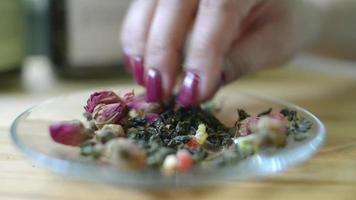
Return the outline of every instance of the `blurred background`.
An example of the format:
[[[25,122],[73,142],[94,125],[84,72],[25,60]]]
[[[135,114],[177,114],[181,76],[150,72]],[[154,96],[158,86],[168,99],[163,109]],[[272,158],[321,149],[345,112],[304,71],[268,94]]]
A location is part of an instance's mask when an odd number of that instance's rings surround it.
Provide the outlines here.
[[[88,76],[91,74],[103,73],[114,70],[119,71],[121,64],[121,52],[119,43],[119,29],[127,8],[130,1],[123,1],[107,0],[103,3],[93,0],[4,0],[0,2],[1,19],[0,23],[1,27],[0,38],[1,45],[0,54],[0,69],[1,73],[19,70],[27,60],[27,58],[35,56],[45,59],[51,64],[56,72],[66,76]]]
[[[93,0],[0,0],[0,107],[3,113],[8,113],[0,116],[7,119],[4,123],[8,124],[10,120],[8,117],[9,113],[13,117],[26,107],[32,105],[45,98],[77,90],[110,85],[123,82],[130,83],[131,79],[124,69],[121,57],[121,51],[119,41],[119,33],[122,21],[131,0],[108,0],[104,2]],[[11,103],[18,105],[9,110]]]

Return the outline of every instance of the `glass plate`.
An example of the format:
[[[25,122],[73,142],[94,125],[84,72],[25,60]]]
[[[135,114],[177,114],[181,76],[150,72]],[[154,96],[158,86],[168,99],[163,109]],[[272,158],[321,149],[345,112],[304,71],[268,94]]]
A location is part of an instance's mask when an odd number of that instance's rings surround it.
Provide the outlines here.
[[[162,175],[159,171],[151,170],[133,171],[121,170],[105,163],[91,160],[80,156],[79,148],[61,145],[53,142],[48,133],[48,127],[52,122],[76,119],[82,119],[83,105],[91,92],[83,92],[70,95],[49,100],[29,109],[21,114],[14,122],[11,128],[11,137],[16,146],[27,156],[39,164],[59,173],[72,176],[100,182],[124,186],[146,187],[151,188],[200,186],[205,185],[212,185],[227,181],[238,181],[254,179],[280,171],[306,160],[321,146],[325,136],[325,130],[324,126],[318,118],[306,110],[298,106],[285,102],[266,97],[261,97],[229,89],[222,89],[212,101],[216,105],[221,109],[217,117],[224,123],[231,126],[237,118],[236,108],[241,108],[252,114],[256,114],[269,108],[278,111],[283,108],[290,108],[298,111],[299,115],[303,116],[312,121],[313,125],[308,138],[300,142],[289,142],[286,147],[272,151],[263,151],[234,165],[215,169],[207,169],[197,168],[185,173],[178,173],[169,177]]]

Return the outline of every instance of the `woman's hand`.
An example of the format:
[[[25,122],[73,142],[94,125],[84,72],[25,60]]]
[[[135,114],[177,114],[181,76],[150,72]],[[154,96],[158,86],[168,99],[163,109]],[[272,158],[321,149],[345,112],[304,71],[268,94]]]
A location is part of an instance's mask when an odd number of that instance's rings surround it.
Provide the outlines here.
[[[187,106],[206,100],[213,96],[220,86],[235,80],[244,74],[252,72],[260,68],[281,64],[289,59],[304,46],[309,44],[318,32],[319,19],[317,9],[311,0],[165,0],[135,0],[132,4],[125,20],[121,36],[123,48],[125,52],[126,60],[130,66],[136,82],[146,87],[146,96],[148,101],[161,101],[169,97],[172,93],[180,67],[183,64],[185,76],[180,86],[177,100],[180,105]],[[186,52],[184,63],[182,63],[183,52]]]

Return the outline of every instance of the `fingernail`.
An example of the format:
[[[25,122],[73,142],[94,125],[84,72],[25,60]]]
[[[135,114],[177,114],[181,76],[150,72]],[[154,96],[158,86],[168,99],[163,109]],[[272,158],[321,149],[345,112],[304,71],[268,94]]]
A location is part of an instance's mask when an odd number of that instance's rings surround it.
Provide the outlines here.
[[[123,58],[124,66],[127,71],[131,73],[132,72],[131,59],[130,55],[126,52],[124,50],[123,54]]]
[[[162,90],[161,79],[161,75],[159,71],[155,69],[149,69],[147,73],[146,88],[146,101],[151,102],[156,102],[161,100],[162,98]]]
[[[138,84],[143,86],[144,84],[144,73],[143,58],[139,56],[138,56],[133,59],[133,72],[134,78],[135,80]]]
[[[198,86],[200,78],[198,74],[188,71],[186,74],[179,92],[178,95],[177,103],[181,106],[184,107],[190,106],[197,102],[198,92]]]

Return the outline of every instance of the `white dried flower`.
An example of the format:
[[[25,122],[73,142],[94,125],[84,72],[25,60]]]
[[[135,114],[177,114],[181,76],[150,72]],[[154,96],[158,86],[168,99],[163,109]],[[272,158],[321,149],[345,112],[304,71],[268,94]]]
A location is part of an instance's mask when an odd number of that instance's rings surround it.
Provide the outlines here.
[[[162,170],[165,174],[170,175],[175,172],[177,164],[177,159],[176,155],[172,155],[174,154],[166,156],[165,160],[164,161],[162,166]]]

